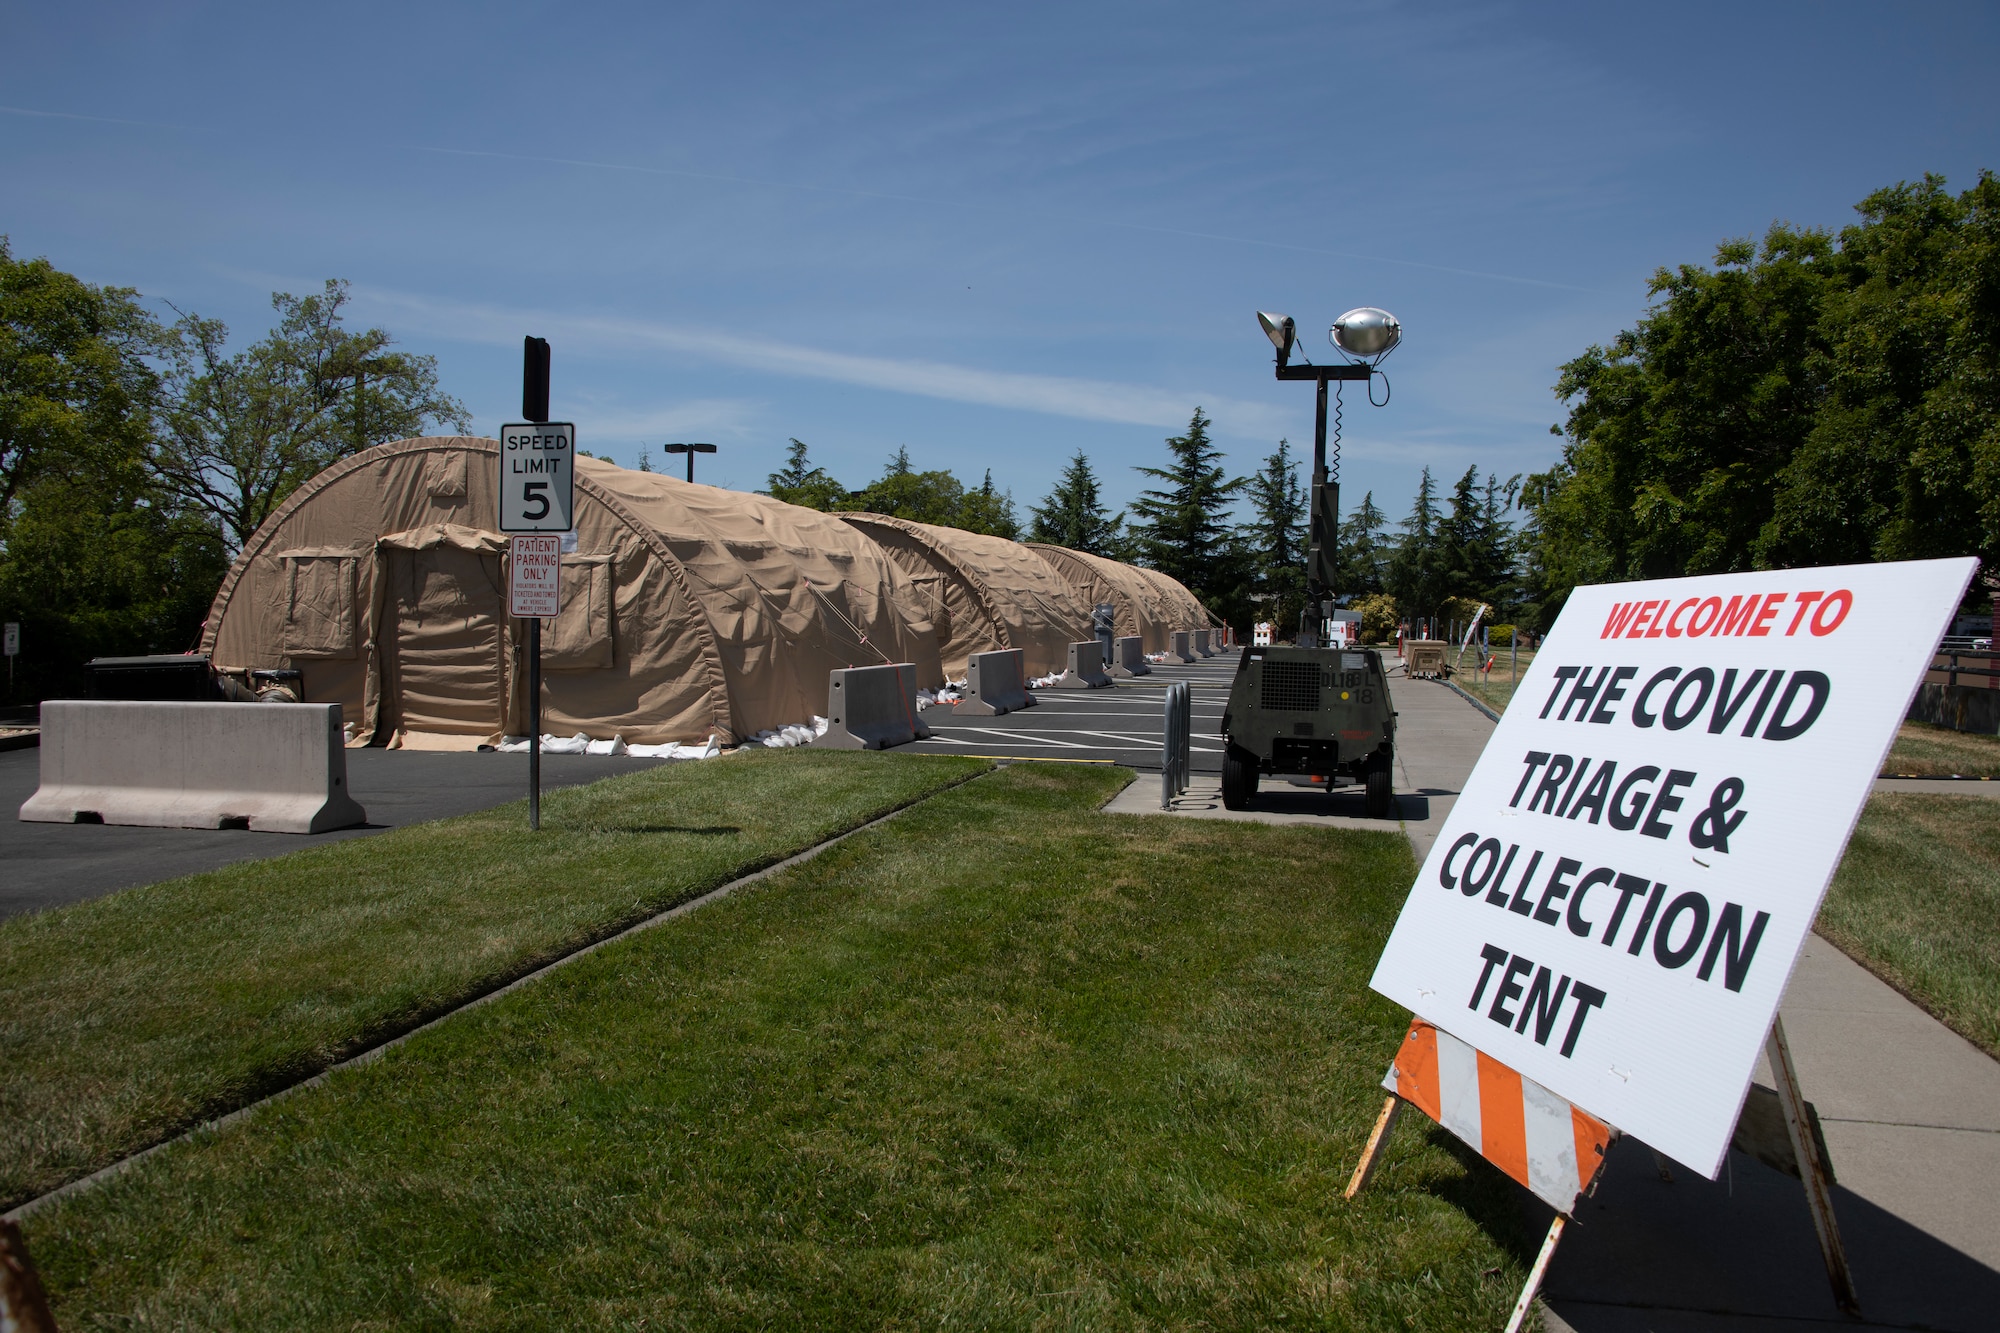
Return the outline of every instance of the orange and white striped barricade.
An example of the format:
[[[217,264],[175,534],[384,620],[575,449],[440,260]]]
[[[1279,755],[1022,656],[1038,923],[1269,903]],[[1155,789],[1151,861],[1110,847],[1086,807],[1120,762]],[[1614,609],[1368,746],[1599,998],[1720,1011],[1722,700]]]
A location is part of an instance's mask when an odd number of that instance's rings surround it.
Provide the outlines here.
[[[1352,1199],[1372,1180],[1404,1104],[1413,1105],[1552,1207],[1557,1212],[1509,1320],[1508,1333],[1520,1330],[1577,1200],[1594,1192],[1610,1148],[1620,1131],[1469,1044],[1419,1018],[1413,1021],[1382,1085],[1390,1092],[1343,1197]],[[1836,1302],[1851,1315],[1860,1311],[1832,1205],[1832,1171],[1817,1142],[1812,1109],[1804,1099],[1781,1019],[1774,1018],[1766,1047],[1782,1119],[1789,1156],[1781,1163],[1763,1146],[1747,1141],[1739,1123],[1735,1144],[1801,1179]],[[1662,1179],[1671,1180],[1664,1157],[1654,1152]]]
[[[1403,1105],[1414,1106],[1551,1206],[1557,1213],[1509,1320],[1508,1333],[1519,1331],[1578,1199],[1593,1192],[1609,1149],[1619,1131],[1502,1063],[1422,1019],[1414,1019],[1382,1085],[1390,1092],[1344,1197],[1354,1198],[1372,1178]]]

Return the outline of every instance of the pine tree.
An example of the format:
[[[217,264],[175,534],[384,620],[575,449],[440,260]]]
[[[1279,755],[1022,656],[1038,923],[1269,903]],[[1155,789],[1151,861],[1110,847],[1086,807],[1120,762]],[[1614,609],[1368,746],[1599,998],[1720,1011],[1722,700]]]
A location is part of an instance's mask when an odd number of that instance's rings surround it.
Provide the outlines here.
[[[1513,507],[1521,481],[1519,473],[1502,484],[1495,474],[1489,473],[1480,493],[1480,509],[1477,527],[1477,541],[1480,554],[1478,568],[1483,594],[1481,599],[1493,607],[1495,616],[1515,617],[1521,602],[1521,574],[1518,536],[1505,514]]]
[[[1437,604],[1447,595],[1442,578],[1439,537],[1442,520],[1437,504],[1436,489],[1429,467],[1424,468],[1410,515],[1400,523],[1401,532],[1388,567],[1387,588],[1405,614],[1414,617],[1434,616]]]
[[[812,465],[807,457],[807,444],[793,437],[789,443],[786,467],[768,476],[766,494],[784,502],[824,511],[831,511],[841,506],[849,498],[846,489],[821,468]]]
[[[1387,524],[1386,516],[1375,503],[1370,490],[1341,527],[1338,552],[1341,577],[1338,593],[1342,595],[1364,596],[1382,593],[1385,589],[1386,566],[1389,554],[1388,545],[1384,537]]]
[[[1242,598],[1244,588],[1238,548],[1225,516],[1244,479],[1226,477],[1221,452],[1212,446],[1206,431],[1211,422],[1197,406],[1186,434],[1165,440],[1173,459],[1170,467],[1135,469],[1166,484],[1163,488],[1143,491],[1131,506],[1138,518],[1131,525],[1141,561],[1177,579],[1213,607]]]
[[[1281,439],[1277,452],[1267,457],[1262,468],[1248,480],[1248,494],[1255,517],[1242,531],[1254,566],[1255,590],[1261,617],[1284,627],[1296,624],[1305,604],[1304,550],[1306,539],[1306,499],[1298,477],[1298,462],[1289,452],[1288,440]]]
[[[1040,506],[1031,506],[1030,539],[1108,557],[1117,549],[1124,514],[1111,515],[1101,502],[1099,484],[1084,452],[1079,449]]]
[[[965,492],[955,526],[971,531],[1016,540],[1020,539],[1021,531],[1011,491],[996,491],[989,467],[979,488]]]

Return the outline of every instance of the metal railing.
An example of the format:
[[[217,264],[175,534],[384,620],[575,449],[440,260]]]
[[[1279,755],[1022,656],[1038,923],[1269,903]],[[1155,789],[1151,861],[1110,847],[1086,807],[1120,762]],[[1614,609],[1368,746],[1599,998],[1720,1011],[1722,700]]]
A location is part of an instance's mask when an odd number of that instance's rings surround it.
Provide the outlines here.
[[[1171,809],[1173,800],[1188,789],[1191,758],[1191,730],[1192,720],[1191,689],[1188,682],[1174,682],[1166,688],[1163,709],[1162,774],[1161,809]]]
[[[1975,687],[2000,688],[2000,654],[1989,650],[1972,650],[1942,646],[1934,656],[1925,679],[1927,683],[1957,686],[1961,683]]]

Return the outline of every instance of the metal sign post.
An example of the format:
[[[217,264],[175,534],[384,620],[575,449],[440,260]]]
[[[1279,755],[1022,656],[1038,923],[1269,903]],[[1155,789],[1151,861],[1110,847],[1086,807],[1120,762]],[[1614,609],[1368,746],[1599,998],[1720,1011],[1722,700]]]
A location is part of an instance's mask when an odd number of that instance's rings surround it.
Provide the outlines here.
[[[8,666],[8,691],[11,698],[14,685],[14,659],[19,655],[20,639],[20,626],[18,622],[6,622],[4,626],[4,634],[0,634],[0,652],[4,652]]]
[[[561,537],[574,529],[575,425],[549,421],[550,346],[543,338],[524,338],[522,415],[527,421],[502,426],[499,460],[499,529],[507,534],[533,534],[550,549],[537,546],[526,552],[527,564],[523,564],[522,538],[516,537],[510,586],[530,573],[531,604],[541,609],[528,612],[529,740],[530,830],[540,828],[541,620],[559,612],[559,553]]]

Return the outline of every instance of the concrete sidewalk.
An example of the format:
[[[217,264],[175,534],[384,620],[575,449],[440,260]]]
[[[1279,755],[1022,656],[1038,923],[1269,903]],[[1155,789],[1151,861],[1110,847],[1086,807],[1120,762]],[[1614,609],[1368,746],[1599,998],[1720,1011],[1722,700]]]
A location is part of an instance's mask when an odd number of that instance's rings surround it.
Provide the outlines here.
[[[2000,1065],[1815,935],[1809,937],[1780,1007],[1805,1093],[1817,1108],[1836,1174],[1835,1206],[1865,1317],[1843,1319],[1833,1303],[1800,1183],[1734,1151],[1722,1178],[1712,1183],[1681,1167],[1662,1182],[1646,1145],[1628,1138],[1614,1148],[1603,1180],[1566,1235],[1543,1289],[1547,1328],[1582,1333],[1768,1333],[1861,1328],[2000,1329]],[[1404,828],[1422,859],[1494,728],[1491,720],[1456,693],[1429,682],[1397,681],[1399,822],[1362,820],[1358,788],[1329,794],[1271,784],[1251,812],[1222,811],[1215,778],[1200,779],[1175,804],[1174,814],[1352,828]],[[1877,791],[2000,797],[2000,783],[1882,780]],[[1160,783],[1148,773],[1106,808],[1119,813],[1159,813]],[[1546,1228],[1549,1211],[1522,1190],[1523,1207],[1532,1228]]]
[[[1219,773],[1194,773],[1188,791],[1175,799],[1170,813],[1192,817],[1400,832],[1408,834],[1419,862],[1425,857],[1492,730],[1493,723],[1462,697],[1430,682],[1397,680],[1390,682],[1397,718],[1395,818],[1376,820],[1364,816],[1362,788],[1357,784],[1328,791],[1291,785],[1279,779],[1263,779],[1254,810],[1230,812],[1221,805]],[[1156,773],[1145,773],[1104,808],[1112,814],[1161,814],[1161,781]]]

